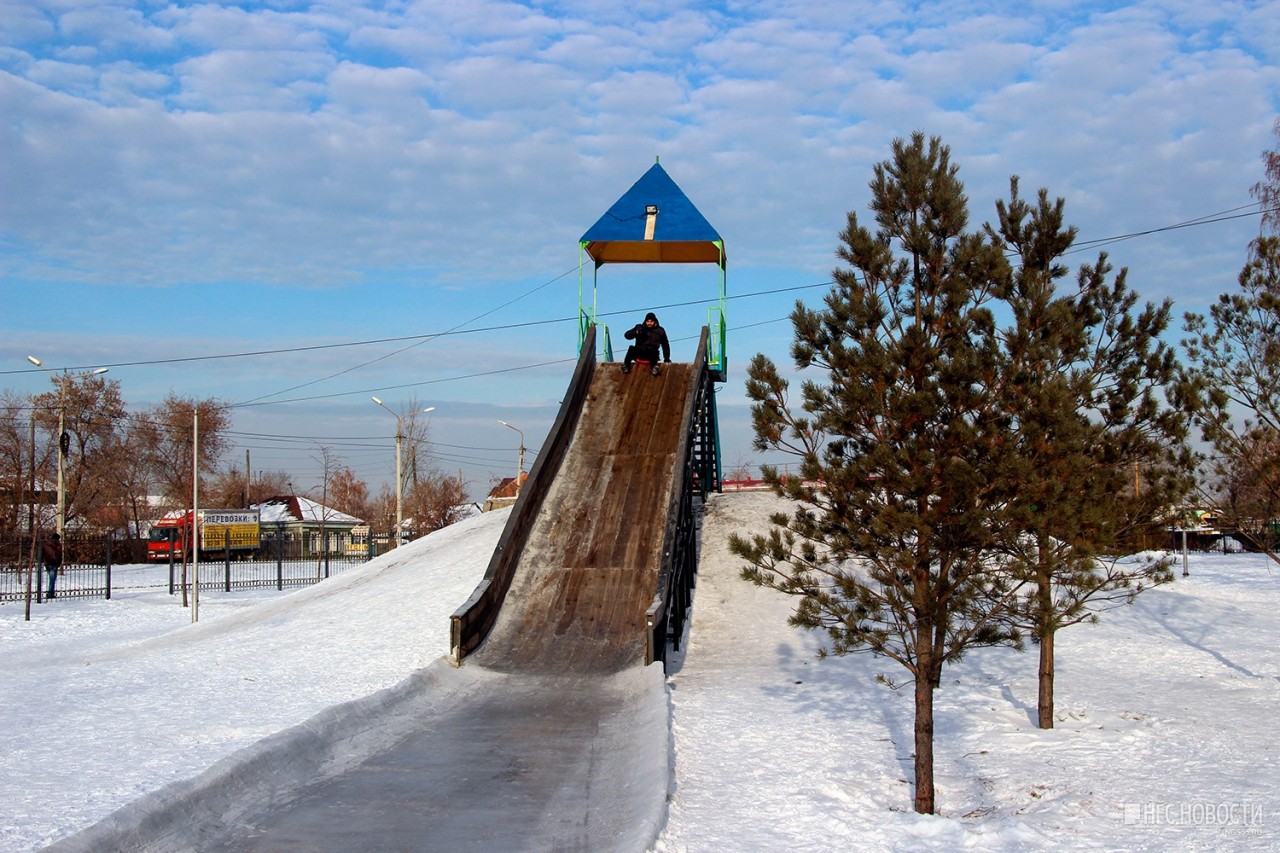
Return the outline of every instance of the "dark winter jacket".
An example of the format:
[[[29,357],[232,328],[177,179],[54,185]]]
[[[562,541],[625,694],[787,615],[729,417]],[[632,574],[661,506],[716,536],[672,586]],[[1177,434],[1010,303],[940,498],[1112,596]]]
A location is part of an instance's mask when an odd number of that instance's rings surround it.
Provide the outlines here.
[[[623,334],[626,339],[635,341],[636,350],[644,350],[656,355],[661,348],[663,361],[670,361],[670,345],[665,331],[661,325],[657,323],[656,315],[651,313],[646,316],[646,320],[652,318],[656,323],[652,326],[647,326],[643,323],[637,325]]]
[[[42,562],[46,567],[55,568],[61,566],[62,560],[62,549],[61,542],[56,538],[45,539],[42,544],[41,549],[41,554]]]

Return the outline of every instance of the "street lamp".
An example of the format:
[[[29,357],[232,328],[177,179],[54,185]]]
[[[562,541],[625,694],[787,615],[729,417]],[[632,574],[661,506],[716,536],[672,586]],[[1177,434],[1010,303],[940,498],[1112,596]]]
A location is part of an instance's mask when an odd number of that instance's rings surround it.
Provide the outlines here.
[[[523,471],[523,464],[525,448],[523,432],[518,428],[500,419],[497,422],[508,428],[515,430],[520,435],[520,444],[518,454],[518,465],[516,483],[516,495],[519,496],[522,487]]]
[[[58,436],[57,529],[60,538],[64,537],[65,529],[65,494],[64,479],[65,457],[69,441],[65,430],[66,382],[69,377],[64,367],[61,376],[49,368],[43,368],[41,360],[29,354],[26,359],[32,364],[51,373],[59,382],[59,425]],[[105,374],[110,369],[103,367],[80,375],[91,376]]]
[[[396,418],[397,425],[395,438],[396,446],[396,514],[395,547],[399,546],[402,533],[402,488],[403,484],[402,467],[403,418],[434,411],[435,407],[430,407],[412,412],[402,416],[389,409],[377,396],[372,396],[372,401]]]

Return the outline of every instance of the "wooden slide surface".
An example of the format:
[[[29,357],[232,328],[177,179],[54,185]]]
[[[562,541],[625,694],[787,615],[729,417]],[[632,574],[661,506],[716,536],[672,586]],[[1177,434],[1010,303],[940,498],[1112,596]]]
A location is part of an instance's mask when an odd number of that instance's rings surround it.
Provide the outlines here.
[[[685,409],[694,379],[692,363],[663,364],[662,376],[652,377],[641,364],[630,374],[622,374],[617,364],[601,364],[595,373],[573,439],[524,548],[497,622],[469,661],[498,671],[581,673],[610,672],[643,663],[646,637],[645,613],[656,593],[677,451],[687,426]]]

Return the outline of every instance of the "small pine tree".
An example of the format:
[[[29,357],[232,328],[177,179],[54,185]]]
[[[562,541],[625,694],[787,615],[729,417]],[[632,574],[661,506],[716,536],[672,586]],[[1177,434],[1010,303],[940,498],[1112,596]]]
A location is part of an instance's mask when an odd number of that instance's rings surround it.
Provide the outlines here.
[[[1205,500],[1217,510],[1223,524],[1248,539],[1280,563],[1269,522],[1280,514],[1280,401],[1280,236],[1262,235],[1250,244],[1250,257],[1239,276],[1240,292],[1221,295],[1206,316],[1188,313],[1185,318],[1188,381],[1201,403],[1194,416],[1204,440],[1212,446],[1215,455],[1205,463],[1207,470]]]
[[[1248,539],[1279,563],[1274,521],[1280,514],[1280,235],[1280,146],[1262,152],[1265,179],[1252,186],[1252,194],[1261,202],[1260,236],[1249,244],[1249,259],[1239,275],[1239,293],[1221,295],[1208,316],[1186,313],[1184,330],[1189,336],[1181,342],[1188,355],[1186,384],[1198,405],[1193,416],[1204,440],[1214,448],[1213,457],[1206,460],[1207,500],[1217,510],[1221,523]],[[1272,127],[1280,141],[1280,118]]]

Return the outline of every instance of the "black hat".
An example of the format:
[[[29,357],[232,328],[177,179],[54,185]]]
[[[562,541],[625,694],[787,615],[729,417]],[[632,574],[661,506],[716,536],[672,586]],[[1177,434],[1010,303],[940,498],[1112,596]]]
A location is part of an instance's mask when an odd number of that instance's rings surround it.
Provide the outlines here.
[[[650,312],[645,315],[645,321],[652,320],[656,323],[658,320],[655,313]]]

